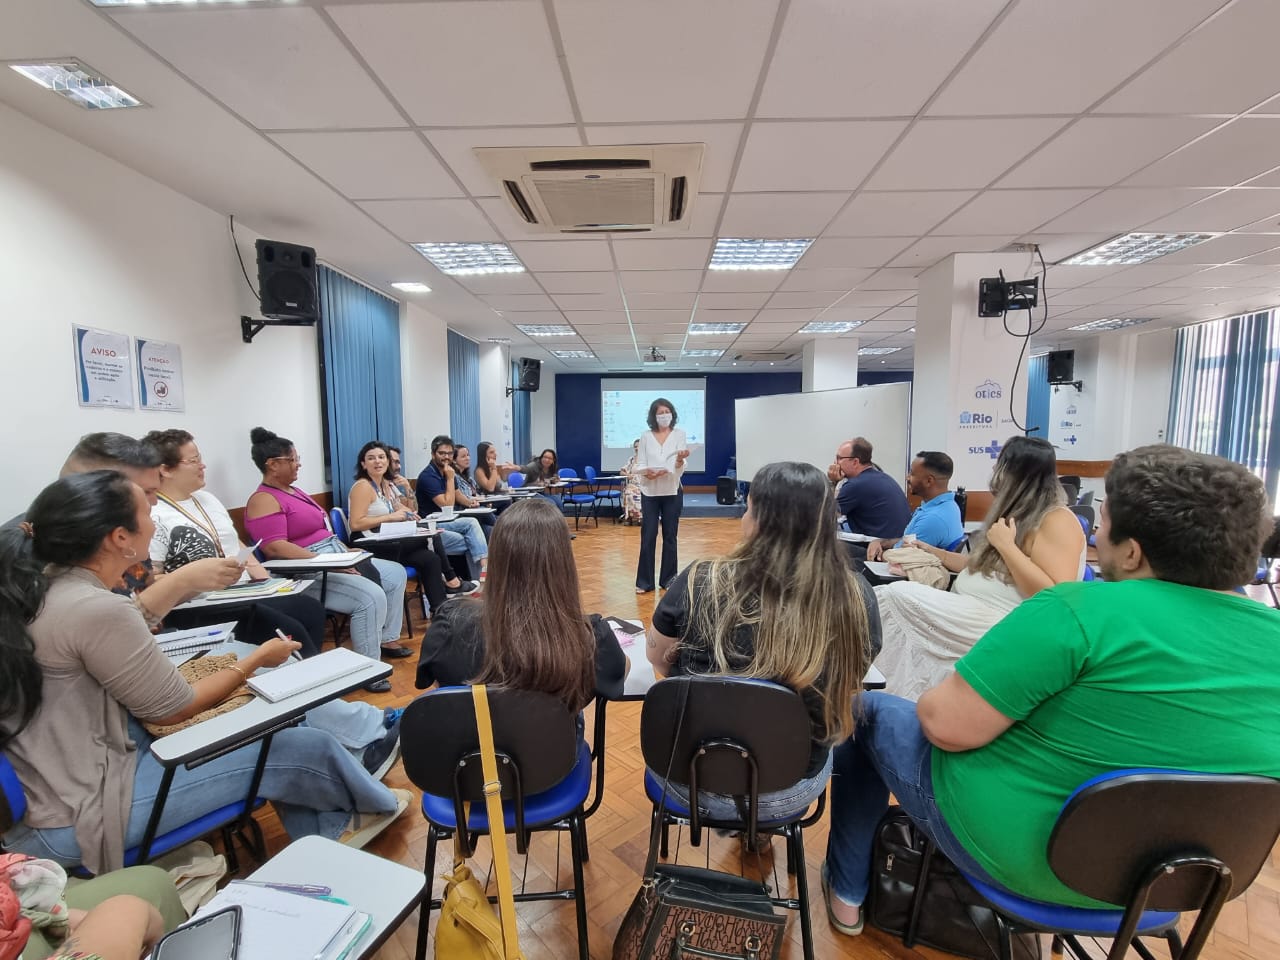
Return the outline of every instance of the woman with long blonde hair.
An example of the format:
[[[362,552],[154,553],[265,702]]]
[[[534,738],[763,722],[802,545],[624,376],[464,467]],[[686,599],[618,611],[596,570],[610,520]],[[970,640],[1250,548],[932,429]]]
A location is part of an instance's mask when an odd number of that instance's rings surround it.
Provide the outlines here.
[[[1001,450],[989,484],[993,499],[981,529],[971,537],[971,553],[951,552],[916,541],[914,546],[934,554],[948,570],[958,574],[949,593],[913,581],[901,581],[876,588],[886,644],[875,664],[887,678],[887,691],[913,700],[946,677],[956,662],[978,639],[1023,600],[1056,583],[1080,579],[1084,570],[1086,543],[1079,519],[1065,507],[1065,494],[1058,478],[1054,448],[1044,439],[1015,436]]]
[[[792,688],[802,697],[811,718],[810,757],[803,782],[779,795],[760,796],[760,820],[779,819],[807,807],[824,790],[830,771],[830,747],[853,733],[855,694],[879,645],[879,627],[871,589],[851,569],[836,536],[836,509],[831,487],[822,471],[809,464],[785,462],[766,465],[753,478],[743,521],[743,541],[725,557],[693,563],[673,580],[654,612],[648,643],[648,657],[658,674],[727,675],[768,680]],[[700,805],[709,817],[731,818],[739,815],[733,798],[699,793]],[[667,789],[683,801],[688,797],[673,783]]]

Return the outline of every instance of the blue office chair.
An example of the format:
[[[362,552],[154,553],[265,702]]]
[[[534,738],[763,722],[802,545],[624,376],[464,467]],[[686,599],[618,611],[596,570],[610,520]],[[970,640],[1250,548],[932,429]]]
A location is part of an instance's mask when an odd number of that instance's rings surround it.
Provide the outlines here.
[[[747,850],[755,847],[758,834],[785,836],[787,847],[787,870],[796,878],[795,898],[774,897],[773,904],[799,912],[804,960],[813,960],[814,952],[802,830],[822,819],[827,794],[822,793],[811,809],[777,821],[759,821],[757,814],[758,795],[789,788],[803,779],[810,753],[811,721],[801,696],[784,686],[765,681],[725,676],[681,676],[659,681],[646,694],[640,720],[641,751],[647,768],[644,779],[646,793],[653,805],[649,853],[644,875],[649,876],[658,856],[668,856],[668,826],[672,823],[688,823],[692,845],[699,845],[703,826],[740,831],[746,839]],[[742,798],[745,819],[717,820],[701,816],[697,800],[700,791]],[[690,803],[686,806],[663,790],[661,779],[652,772],[671,769],[670,781],[687,788]]]
[[[509,488],[514,490],[523,487],[525,484],[526,478],[524,473],[519,471],[514,471],[508,475],[507,482]]]
[[[621,502],[622,492],[616,480],[597,481],[598,474],[594,467],[588,465],[584,469],[585,476],[589,484],[594,498],[593,513],[598,517],[598,512],[601,504],[611,511],[616,523],[621,514]]]
[[[153,839],[144,859],[141,846],[125,850],[124,867],[146,862],[211,833],[220,832],[228,864],[233,874],[240,869],[233,837],[238,836],[257,862],[266,860],[266,848],[261,828],[255,819],[247,813],[245,800],[222,807]],[[0,813],[0,835],[24,818],[27,810],[25,792],[7,755],[0,753],[0,799],[4,800]],[[260,807],[266,802],[259,797],[252,806],[252,810]],[[83,876],[89,875],[82,867],[71,872]],[[246,827],[252,836],[244,835]]]
[[[345,511],[339,507],[331,507],[330,512],[330,521],[335,536],[345,544],[350,545],[349,527]],[[416,582],[418,588],[417,593],[423,609],[425,618],[427,609],[426,592],[416,568],[408,564],[402,564],[405,570],[407,579]],[[404,620],[410,640],[414,637],[414,633],[412,623],[409,593],[406,591],[403,598],[404,608]],[[335,639],[337,634],[335,630]]]
[[[573,875],[573,888],[516,895],[516,902],[540,899],[575,900],[579,959],[588,960],[588,940],[583,863],[585,859],[584,809],[591,785],[592,758],[590,750],[578,734],[574,715],[557,699],[543,693],[489,687],[488,693],[506,827],[514,836],[518,854],[527,854],[530,833],[537,831],[569,832]],[[424,693],[407,706],[401,720],[401,743],[405,774],[423,793],[422,812],[429,825],[424,869],[428,890],[434,880],[437,845],[456,836],[464,856],[472,855],[475,836],[489,832],[472,692],[469,687],[445,687]],[[440,906],[440,900],[423,897],[419,921],[416,960],[425,960],[430,912]]]
[[[596,500],[595,496],[592,492],[578,493],[573,492],[575,488],[573,482],[581,479],[576,472],[570,468],[559,469],[559,476],[562,481],[569,481],[570,485],[565,487],[561,498],[562,508],[571,506],[574,510],[575,530],[578,528],[583,508],[594,507]],[[593,517],[598,528],[598,515],[593,509],[589,515]]]
[[[1280,833],[1280,781],[1266,777],[1123,768],[1103,774],[1079,786],[1065,802],[1047,844],[1048,863],[1059,880],[1076,892],[1103,902],[1121,905],[1121,909],[1093,909],[1061,906],[1028,899],[967,876],[967,880],[995,911],[1002,957],[1010,958],[1013,933],[1051,933],[1053,956],[1061,956],[1064,943],[1079,960],[1090,957],[1077,940],[1078,936],[1114,938],[1106,960],[1122,960],[1131,945],[1144,959],[1153,956],[1139,938],[1164,937],[1174,960],[1196,960],[1225,902],[1245,891],[1268,859]],[[1177,929],[1180,912],[1200,911],[1184,945]],[[926,847],[917,890],[925,890],[929,859],[936,852],[931,842]],[[918,910],[914,904],[902,942],[912,947]]]

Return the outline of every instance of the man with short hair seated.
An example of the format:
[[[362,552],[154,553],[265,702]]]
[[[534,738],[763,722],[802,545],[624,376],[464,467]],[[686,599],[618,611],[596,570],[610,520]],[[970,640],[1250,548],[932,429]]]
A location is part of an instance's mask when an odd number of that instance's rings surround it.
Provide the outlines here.
[[[978,879],[1042,902],[1089,907],[1100,905],[1065,886],[1047,865],[1047,841],[1064,802],[1081,784],[1108,771],[1137,767],[1280,777],[1280,614],[1232,590],[1252,577],[1271,508],[1263,484],[1243,466],[1171,446],[1155,444],[1118,455],[1107,476],[1096,549],[1107,583],[1072,582],[1045,589],[1023,602],[985,635],[941,684],[925,692],[916,704],[881,692],[864,695],[855,736],[835,749],[829,845],[822,875],[830,922],[842,933],[861,932],[861,911],[870,878],[873,835],[892,791],[902,808],[955,864]]]
[[[850,531],[882,538],[899,538],[906,528],[911,511],[905,495],[897,481],[884,472],[872,462],[872,444],[864,438],[857,437],[840,445],[835,455],[835,465],[846,480],[839,489],[837,500],[838,512],[845,517]]]
[[[920,451],[912,462],[908,478],[908,494],[921,498],[921,503],[912,514],[902,537],[913,536],[919,541],[943,549],[949,549],[964,536],[963,522],[953,492],[947,488],[954,471],[953,459],[942,451]],[[888,537],[867,543],[866,558],[872,561],[880,560],[884,550],[902,543],[901,538]]]

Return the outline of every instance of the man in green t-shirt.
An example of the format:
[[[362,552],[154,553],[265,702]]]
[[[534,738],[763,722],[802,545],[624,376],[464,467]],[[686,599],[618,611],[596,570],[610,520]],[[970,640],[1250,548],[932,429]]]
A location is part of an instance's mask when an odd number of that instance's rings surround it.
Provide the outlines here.
[[[855,736],[834,751],[831,830],[823,881],[831,922],[842,933],[861,931],[861,905],[868,889],[874,831],[892,792],[904,810],[963,871],[1027,898],[1075,906],[1100,906],[1061,884],[1047,863],[1047,841],[1064,802],[1083,782],[1108,771],[1137,767],[1280,776],[1280,612],[1232,591],[1254,576],[1259,547],[1270,522],[1270,505],[1261,482],[1240,465],[1162,444],[1118,455],[1108,474],[1096,545],[1105,583],[1069,583],[1043,590],[1017,607],[957,663],[955,673],[913,703],[885,694],[867,694]]]

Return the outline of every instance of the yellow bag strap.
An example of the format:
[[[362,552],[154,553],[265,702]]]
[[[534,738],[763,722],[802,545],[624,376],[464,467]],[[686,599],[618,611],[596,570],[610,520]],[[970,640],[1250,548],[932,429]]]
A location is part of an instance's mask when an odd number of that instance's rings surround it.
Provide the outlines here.
[[[504,960],[521,960],[515,917],[514,897],[506,843],[501,793],[488,699],[485,684],[472,685],[472,692],[480,744],[485,796],[499,897],[499,916],[502,928]]]

